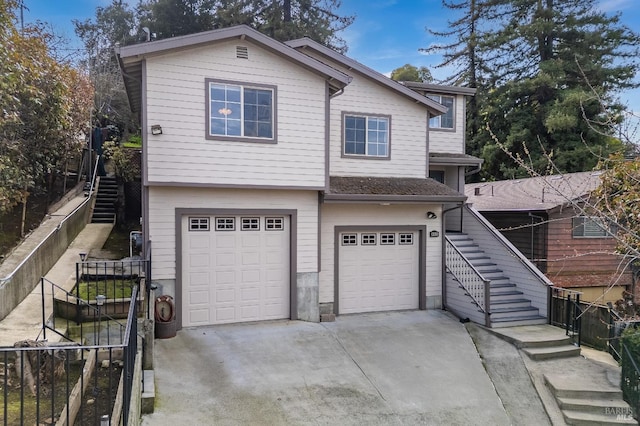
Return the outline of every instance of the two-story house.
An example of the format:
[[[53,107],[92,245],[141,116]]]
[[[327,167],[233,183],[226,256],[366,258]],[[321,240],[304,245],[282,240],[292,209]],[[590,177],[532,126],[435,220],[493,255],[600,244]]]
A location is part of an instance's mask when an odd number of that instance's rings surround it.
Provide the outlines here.
[[[464,173],[480,166],[479,160],[464,154],[464,103],[471,90],[430,85],[413,90],[306,38],[282,44],[248,27],[240,26],[119,48],[118,55],[132,108],[140,114],[143,143],[143,234],[153,247],[153,279],[162,293],[175,296],[178,327],[287,318],[316,321],[323,315],[406,309],[442,308],[444,301],[446,211],[462,211]]]

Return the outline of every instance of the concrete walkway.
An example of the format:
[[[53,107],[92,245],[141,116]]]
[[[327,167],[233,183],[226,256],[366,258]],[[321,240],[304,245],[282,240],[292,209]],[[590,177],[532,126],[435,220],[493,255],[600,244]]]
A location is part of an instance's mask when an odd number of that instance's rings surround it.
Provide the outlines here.
[[[443,311],[432,310],[351,315],[339,316],[334,323],[312,323],[297,321],[283,321],[228,325],[183,329],[174,338],[155,341],[156,406],[153,414],[143,416],[143,425],[211,424],[220,425],[506,425],[512,424],[484,368],[472,341],[464,327],[459,321]]]
[[[564,330],[548,325],[527,326],[493,329],[489,330],[474,324],[468,324],[469,332],[473,337],[490,376],[509,413],[513,414],[518,413],[510,405],[509,399],[514,397],[517,383],[523,383],[525,379],[520,372],[524,366],[537,395],[523,395],[529,401],[519,401],[517,395],[513,403],[526,405],[541,402],[551,423],[558,426],[566,425],[565,417],[550,387],[550,382],[562,387],[597,391],[602,390],[620,390],[621,369],[608,353],[581,346],[581,355],[548,359],[533,359],[525,354],[522,347],[567,339]],[[616,424],[617,402],[610,400],[610,406],[602,409],[606,422],[597,424]],[[528,421],[521,421],[516,417],[512,417],[513,424],[534,424]],[[510,379],[515,379],[513,383],[509,383]]]
[[[91,249],[100,249],[110,234],[113,224],[88,224],[73,241],[65,252],[45,276],[47,280],[67,290],[71,289],[75,284],[76,263],[80,260],[79,252],[89,253]],[[41,286],[39,282],[34,289],[9,315],[0,322],[0,346],[12,346],[15,342],[27,339],[36,339],[42,328],[42,297]],[[84,197],[78,197],[66,205],[47,221],[43,224],[48,228],[54,229],[57,225],[53,221],[62,218],[76,207],[75,202],[84,199]],[[52,285],[45,285],[45,312],[48,317],[52,312]],[[33,232],[32,237],[39,236],[43,238],[49,233]]]

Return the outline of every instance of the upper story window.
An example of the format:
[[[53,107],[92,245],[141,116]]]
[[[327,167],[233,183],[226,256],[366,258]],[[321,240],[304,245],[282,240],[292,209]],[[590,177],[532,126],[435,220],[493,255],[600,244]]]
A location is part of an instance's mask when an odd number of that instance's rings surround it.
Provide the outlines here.
[[[454,130],[454,96],[436,95],[430,94],[426,96],[435,101],[448,108],[447,112],[441,115],[430,118],[429,123],[429,127],[432,129],[443,129]]]
[[[389,143],[390,117],[347,114],[343,114],[344,144],[344,155],[355,155],[371,157],[385,158],[389,158]]]
[[[237,83],[223,82],[207,79],[207,138],[212,139],[241,140],[256,140],[268,142],[275,142],[275,87],[266,86],[262,87]]]
[[[607,230],[607,227],[599,217],[591,217],[581,216],[572,218],[572,237],[597,238],[612,237],[611,232],[615,232],[615,230]]]

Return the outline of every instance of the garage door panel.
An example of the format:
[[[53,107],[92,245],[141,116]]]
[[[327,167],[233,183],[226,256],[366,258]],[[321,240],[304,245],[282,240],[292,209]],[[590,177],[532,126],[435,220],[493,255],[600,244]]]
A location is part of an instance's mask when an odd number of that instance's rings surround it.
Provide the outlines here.
[[[285,318],[289,318],[290,294],[289,262],[290,256],[288,218],[281,219],[281,229],[266,229],[264,217],[252,218],[251,225],[243,230],[241,224],[245,224],[239,216],[225,216],[225,221],[233,223],[224,230],[216,230],[216,217],[210,217],[210,222],[214,224],[209,231],[190,232],[188,219],[183,219],[183,297],[184,303],[182,317],[184,326],[252,321]]]
[[[416,309],[419,305],[419,252],[417,244],[399,245],[400,233],[382,232],[369,232],[347,233],[357,237],[348,240],[355,245],[340,245],[339,250],[339,313],[367,312],[406,309]],[[416,232],[403,232],[402,242],[416,241]],[[340,241],[346,241],[341,234]],[[371,243],[363,245],[363,241]]]
[[[215,259],[215,266],[220,267],[227,266],[231,267],[235,266],[236,260],[236,258],[235,253],[216,253],[214,257]]]

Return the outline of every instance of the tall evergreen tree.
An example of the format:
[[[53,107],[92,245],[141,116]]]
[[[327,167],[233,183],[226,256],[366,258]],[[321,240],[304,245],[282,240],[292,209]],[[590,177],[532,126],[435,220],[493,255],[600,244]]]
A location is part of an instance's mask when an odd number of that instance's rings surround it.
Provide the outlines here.
[[[476,45],[484,72],[486,88],[480,87],[480,116],[490,129],[482,126],[477,133],[468,136],[470,153],[485,158],[484,177],[499,179],[521,176],[527,173],[511,161],[510,154],[527,159],[536,171],[544,173],[552,160],[555,171],[568,172],[591,170],[600,157],[620,146],[608,133],[609,129],[599,124],[603,116],[621,110],[622,106],[615,100],[620,91],[634,86],[633,78],[638,70],[638,35],[620,23],[619,15],[610,16],[598,10],[596,0],[484,0],[480,26],[487,30]]]
[[[497,178],[514,177],[525,173],[505,161],[503,154],[498,155],[498,140],[513,154],[528,158],[536,171],[544,173],[552,158],[555,171],[568,172],[591,170],[601,158],[621,146],[606,134],[608,129],[600,124],[604,115],[610,113],[604,107],[615,110],[622,108],[615,100],[617,91],[634,86],[633,79],[638,68],[637,59],[639,36],[619,23],[619,15],[610,16],[598,11],[596,0],[489,0],[498,29],[487,39],[487,48],[491,49],[487,58],[492,71],[491,80],[495,88],[482,108],[483,115],[495,135],[484,134],[478,137],[484,143],[483,156],[487,162],[485,172]]]
[[[463,0],[458,2],[443,0],[443,6],[461,15],[460,18],[448,22],[449,27],[448,31],[436,31],[428,28],[429,33],[437,37],[453,41],[446,44],[439,44],[419,50],[427,54],[438,53],[443,55],[443,60],[437,67],[455,66],[456,70],[453,74],[444,79],[444,83],[464,86],[478,89],[475,97],[471,97],[468,101],[466,112],[467,152],[477,153],[478,148],[475,144],[481,125],[481,120],[479,112],[479,104],[484,95],[483,77],[488,73],[484,66],[479,43],[483,36],[481,29],[485,11],[485,0]]]
[[[336,34],[352,23],[354,18],[350,16],[340,16],[336,12],[341,5],[341,0],[140,0],[138,8],[141,26],[148,26],[158,39],[194,33],[217,28],[222,28],[240,24],[246,24],[269,36],[281,41],[285,41],[306,36],[318,42],[341,52],[346,51],[346,43]]]
[[[140,37],[135,34],[136,18],[133,10],[124,0],[113,0],[109,6],[96,8],[96,18],[82,21],[74,20],[75,32],[82,41],[86,50],[86,65],[95,88],[94,120],[102,125],[115,124],[122,130],[136,131],[136,121],[130,110],[124,84],[115,55],[114,49],[115,45],[126,45],[140,41]]]

